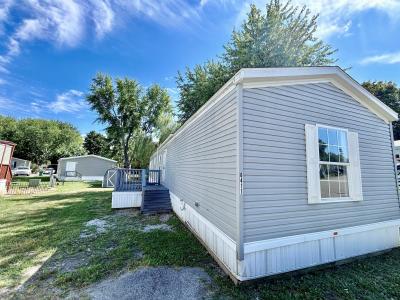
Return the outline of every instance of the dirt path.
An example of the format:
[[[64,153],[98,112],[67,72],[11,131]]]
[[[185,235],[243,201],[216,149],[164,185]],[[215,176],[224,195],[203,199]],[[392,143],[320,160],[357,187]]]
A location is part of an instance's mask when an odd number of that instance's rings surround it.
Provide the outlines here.
[[[188,300],[203,299],[207,299],[211,297],[210,293],[207,287],[211,282],[210,277],[200,268],[181,268],[177,269],[168,267],[142,267],[135,271],[126,273],[118,277],[105,280],[88,288],[84,293],[88,295],[90,299],[99,300],[118,299],[122,300],[127,299],[142,299],[167,300],[184,299]]]

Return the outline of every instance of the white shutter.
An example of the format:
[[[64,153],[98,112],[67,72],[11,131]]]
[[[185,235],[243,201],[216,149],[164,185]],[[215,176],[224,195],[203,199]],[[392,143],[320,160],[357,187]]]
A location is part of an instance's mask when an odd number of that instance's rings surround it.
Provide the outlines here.
[[[349,188],[349,195],[352,200],[361,201],[363,200],[362,185],[361,176],[360,163],[359,150],[358,133],[354,132],[348,132],[349,159],[350,165],[348,168]]]
[[[319,170],[319,154],[318,137],[317,126],[308,124],[305,124],[306,149],[307,171],[308,198],[308,203],[320,203],[321,201],[320,187]]]

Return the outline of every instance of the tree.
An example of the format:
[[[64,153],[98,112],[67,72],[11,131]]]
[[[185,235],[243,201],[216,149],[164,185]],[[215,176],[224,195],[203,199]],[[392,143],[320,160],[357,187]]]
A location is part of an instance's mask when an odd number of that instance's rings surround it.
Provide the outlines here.
[[[136,168],[140,168],[147,167],[149,163],[151,156],[156,149],[156,145],[153,141],[151,137],[147,135],[141,130],[137,130],[134,134],[134,138],[130,141],[129,148],[129,152],[131,160],[132,166]]]
[[[179,127],[179,123],[177,123],[174,119],[173,114],[168,112],[161,115],[157,122],[154,134],[154,140],[155,140],[160,144],[164,142],[169,136],[169,135],[174,133]]]
[[[284,67],[326,65],[332,64],[337,61],[332,57],[336,50],[327,44],[315,37],[318,15],[312,16],[310,12],[305,6],[301,7],[294,6],[289,2],[283,3],[278,0],[271,0],[266,6],[266,14],[252,4],[246,19],[238,31],[234,30],[229,41],[224,47],[224,51],[219,59],[200,65],[195,66],[193,70],[187,69],[185,74],[178,73],[177,80],[177,85],[180,92],[180,98],[178,102],[178,107],[180,111],[179,117],[181,122],[185,121],[195,112],[217,91],[221,88],[226,81],[242,68],[259,67]]]
[[[9,117],[4,117],[0,116],[0,139],[10,140],[17,144],[15,149],[14,156],[20,158],[29,160],[39,165],[49,162],[47,161],[55,162],[61,157],[75,155],[81,155],[84,151],[82,145],[82,138],[77,129],[68,123],[58,121],[38,119],[23,119],[19,120]]]
[[[100,133],[98,133],[94,131],[90,131],[86,136],[84,140],[84,147],[88,154],[92,154],[96,155],[107,156],[108,150],[108,145],[106,137]]]
[[[372,82],[368,81],[363,83],[362,82],[363,87],[392,109],[398,113],[400,113],[400,88],[398,88],[396,84],[390,81],[389,82],[377,81]],[[395,141],[400,139],[400,121],[395,121],[397,122],[393,122],[393,133]]]
[[[209,61],[202,65],[196,65],[192,71],[187,67],[184,74],[178,71],[177,81],[176,81],[180,94],[180,98],[178,102],[179,116],[180,121],[184,122],[190,118],[211,96],[215,94],[218,90],[231,76],[231,70],[219,62],[213,61]]]
[[[111,77],[106,75],[98,74],[93,80],[90,88],[90,92],[87,99],[92,109],[98,113],[98,121],[106,125],[106,130],[107,134],[116,144],[122,148],[124,167],[130,167],[129,145],[135,132],[141,130],[146,134],[152,134],[155,128],[157,120],[164,111],[171,110],[170,98],[167,91],[157,85],[153,85],[145,90],[137,81],[126,78],[122,79],[116,79],[114,85]]]

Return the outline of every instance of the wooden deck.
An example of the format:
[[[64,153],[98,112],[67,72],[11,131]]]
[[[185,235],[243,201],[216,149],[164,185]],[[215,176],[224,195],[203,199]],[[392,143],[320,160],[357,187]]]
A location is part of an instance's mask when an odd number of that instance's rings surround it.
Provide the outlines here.
[[[170,201],[169,189],[160,184],[160,170],[126,169],[118,169],[116,175],[116,180],[113,195],[113,207],[117,208],[130,207],[140,207],[142,213],[147,214],[166,212],[172,211],[171,200]]]

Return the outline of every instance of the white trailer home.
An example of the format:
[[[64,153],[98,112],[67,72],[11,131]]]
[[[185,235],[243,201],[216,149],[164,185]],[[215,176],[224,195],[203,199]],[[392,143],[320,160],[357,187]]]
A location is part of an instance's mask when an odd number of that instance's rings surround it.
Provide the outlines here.
[[[107,170],[117,167],[117,161],[96,155],[83,155],[79,156],[60,158],[58,161],[57,173],[57,177],[61,180],[66,181],[77,181],[81,180],[88,181],[103,181]]]
[[[368,92],[338,67],[306,67],[295,68],[242,69],[219,90],[206,104],[160,146],[151,158],[150,169],[161,169],[161,183],[169,189],[174,211],[198,237],[233,279],[242,281],[328,263],[399,246],[400,211],[395,168],[391,122],[397,120],[397,114]]]

